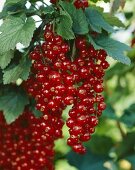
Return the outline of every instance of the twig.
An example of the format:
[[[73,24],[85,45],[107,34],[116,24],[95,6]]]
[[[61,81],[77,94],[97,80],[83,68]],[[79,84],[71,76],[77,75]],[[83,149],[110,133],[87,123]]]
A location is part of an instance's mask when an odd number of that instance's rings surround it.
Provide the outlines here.
[[[115,122],[117,123],[117,126],[121,134],[122,138],[125,138],[126,135],[122,127],[120,122],[119,121]]]
[[[74,41],[72,50],[71,59],[73,62],[75,58],[76,50],[75,41]]]

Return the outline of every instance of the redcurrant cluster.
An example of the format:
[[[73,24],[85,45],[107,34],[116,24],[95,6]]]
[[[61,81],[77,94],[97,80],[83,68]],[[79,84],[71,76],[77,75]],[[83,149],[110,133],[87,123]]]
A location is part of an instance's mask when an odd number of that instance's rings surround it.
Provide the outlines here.
[[[102,84],[105,71],[109,66],[108,62],[106,60],[107,53],[103,50],[95,50],[93,46],[87,42],[85,37],[78,36],[75,41],[76,54],[74,55],[74,59],[70,57],[69,45],[58,35],[53,32],[51,26],[47,26],[45,30],[44,36],[45,40],[40,48],[38,45],[30,55],[30,58],[33,60],[32,73],[29,79],[25,83],[25,87],[27,91],[31,96],[35,98],[36,102],[36,108],[45,114],[48,113],[51,115],[55,114],[59,116],[62,112],[68,105],[72,105],[72,108],[69,112],[69,117],[66,123],[69,128],[70,137],[67,142],[72,148],[75,152],[80,153],[85,153],[85,147],[81,144],[86,141],[87,141],[91,138],[91,134],[94,132],[94,128],[98,123],[98,118],[102,113],[106,106],[104,102],[104,97],[100,94],[104,89]]]
[[[87,8],[89,6],[88,1],[89,0],[75,0],[74,2],[74,6],[78,9],[82,8],[83,9]],[[57,0],[50,0],[50,2],[53,4],[55,4],[59,1]],[[68,2],[71,0],[66,0]]]
[[[10,125],[6,124],[3,117],[1,112],[0,115],[0,166],[0,170],[54,170],[53,164],[54,152],[53,148],[54,146],[54,140],[61,136],[61,131],[57,129],[61,129],[63,125],[63,123],[61,119],[61,115],[56,115],[58,116],[45,114],[42,118],[35,118],[27,109],[20,118]],[[53,124],[54,126],[51,125]]]
[[[56,4],[57,2],[57,0],[51,0],[49,1],[53,4]]]
[[[80,8],[84,9],[88,7],[89,6],[88,1],[89,0],[75,0],[74,4],[77,9],[81,9]]]

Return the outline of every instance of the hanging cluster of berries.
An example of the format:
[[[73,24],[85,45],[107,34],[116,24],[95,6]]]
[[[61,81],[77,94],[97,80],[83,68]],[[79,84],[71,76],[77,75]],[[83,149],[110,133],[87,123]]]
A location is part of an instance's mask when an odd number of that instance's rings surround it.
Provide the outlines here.
[[[91,138],[91,134],[94,132],[94,128],[98,123],[98,118],[102,113],[106,106],[104,102],[104,97],[100,94],[104,89],[102,84],[105,71],[109,66],[108,62],[106,60],[107,53],[103,50],[95,50],[93,46],[88,43],[87,42],[85,37],[79,36],[76,38],[74,48],[73,50],[75,54],[71,57],[70,51],[70,46],[63,40],[61,36],[55,34],[52,30],[50,25],[46,27],[44,35],[45,40],[43,43],[41,49],[38,45],[30,55],[30,58],[34,61],[32,67],[32,73],[29,79],[25,83],[25,88],[30,95],[35,98],[36,102],[36,109],[41,111],[44,114],[48,113],[50,115],[56,114],[57,116],[61,115],[63,110],[69,105],[73,106],[69,113],[69,117],[66,123],[69,128],[70,137],[67,142],[72,148],[76,152],[82,154],[86,152],[85,147],[81,144],[87,141]]]
[[[88,7],[89,6],[88,1],[89,0],[75,0],[74,5],[77,9],[81,9],[80,8],[84,9]]]
[[[2,113],[0,113],[0,166],[0,170],[54,170],[53,164],[54,154],[54,149],[53,151],[54,144],[54,140],[60,137],[62,133],[60,129],[63,125],[60,114],[56,116],[55,114],[51,115],[43,114],[45,115],[41,118],[35,118],[35,116],[26,109],[22,116],[13,123],[11,125],[7,125],[5,122],[4,118],[2,117]]]
[[[78,9],[82,8],[83,9],[87,8],[89,6],[88,1],[89,0],[75,0],[74,2],[74,6]],[[57,0],[51,0],[49,1],[53,4],[55,4],[59,1]],[[69,1],[71,0],[66,0]]]

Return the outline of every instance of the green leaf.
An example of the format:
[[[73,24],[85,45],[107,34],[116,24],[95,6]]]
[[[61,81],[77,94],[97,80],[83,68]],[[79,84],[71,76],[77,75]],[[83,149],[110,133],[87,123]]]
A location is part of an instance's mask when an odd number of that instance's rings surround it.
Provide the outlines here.
[[[96,38],[95,39],[96,44],[97,44],[103,48],[107,53],[110,56],[114,59],[124,64],[130,65],[131,62],[129,58],[125,56],[124,52],[131,49],[130,47],[125,44],[118,41],[112,39],[107,36],[100,34],[102,35],[100,35]]]
[[[15,4],[19,2],[19,3],[23,2],[23,3],[27,1],[25,0],[6,0],[6,1],[5,5],[6,4],[14,3]]]
[[[95,3],[101,1],[103,1],[101,0],[89,0],[90,2],[94,2]],[[103,0],[104,2],[106,3],[111,1],[109,0]]]
[[[1,68],[0,70],[0,83],[4,82],[3,81],[3,74]]]
[[[34,109],[33,108],[32,113],[33,113],[35,117],[39,118],[44,115],[43,114],[43,113],[38,110]]]
[[[88,34],[88,39],[89,43],[91,43],[93,45],[94,49],[98,50],[102,48],[102,47],[96,44],[96,42],[95,42],[93,37],[89,35]]]
[[[59,22],[58,20],[56,27],[57,25],[57,30],[56,28],[57,34],[61,35],[64,39],[69,40],[69,39],[73,39],[75,38],[74,34],[72,30],[72,25],[73,23],[71,18],[69,14],[66,12],[62,10],[60,11],[60,15]]]
[[[102,155],[108,155],[109,151],[110,151],[114,144],[112,139],[109,137],[105,136],[93,135],[91,140],[86,145],[90,150],[91,151],[95,154]]]
[[[87,34],[89,31],[87,20],[85,15],[82,9],[79,9],[79,10],[75,8],[76,7],[72,4],[67,2],[60,2],[60,4],[65,11],[67,11],[71,17],[73,21],[73,29],[74,33],[79,34]]]
[[[0,110],[2,110],[5,118],[8,124],[9,124],[15,121],[23,112],[25,105],[27,105],[29,103],[28,99],[26,95],[23,91],[10,89],[11,90],[9,90],[0,96]]]
[[[3,32],[0,35],[0,53],[4,53],[12,49],[13,51],[16,46],[17,43],[22,43],[25,47],[29,46],[31,40],[33,35],[33,33],[36,27],[35,28],[35,23],[33,19],[31,18],[26,19],[26,18],[24,15],[19,17],[14,17],[12,16],[6,19],[0,28],[0,32]]]
[[[3,19],[9,15],[17,14],[21,12],[27,8],[25,6],[26,0],[18,0],[12,1],[14,0],[9,0],[5,2],[2,12],[0,14],[0,19]]]
[[[41,6],[39,9],[42,13],[46,15],[47,14],[52,14],[56,11],[55,10],[52,6],[46,6],[48,7]]]
[[[78,170],[107,170],[103,165],[106,160],[109,160],[106,157],[102,156],[95,155],[89,152],[88,152],[84,155],[80,155],[73,152],[70,152],[67,156],[67,158],[70,164],[78,168]]]
[[[111,105],[109,104],[107,104],[107,106],[105,110],[103,112],[102,116],[106,118],[114,120],[118,120],[118,118],[115,113],[115,111]]]
[[[135,154],[129,156],[128,155],[125,159],[129,161],[132,165],[133,169],[135,169]]]
[[[135,132],[131,132],[129,133],[125,136],[123,140],[116,148],[116,153],[118,158],[123,158],[128,155],[134,153],[135,141]]]
[[[10,67],[3,71],[4,75],[3,76],[3,83],[6,84],[11,84],[9,83],[14,82],[19,79],[19,78],[23,80],[27,80],[28,77],[30,72],[31,64],[31,60],[30,62],[29,58],[22,58],[19,65],[15,66],[10,68]]]
[[[113,27],[106,22],[103,17],[99,11],[91,7],[87,8],[86,7],[85,13],[87,17],[89,24],[92,30],[97,32],[100,33],[102,32],[102,29],[110,33],[114,32],[114,31]]]
[[[109,23],[111,26],[124,27],[126,26],[122,23],[122,21],[118,19],[118,18],[114,16],[109,13],[104,13],[102,14],[106,22]]]
[[[130,128],[134,127],[135,125],[135,104],[132,104],[129,108],[125,110],[123,115],[121,116],[120,121],[125,124]]]
[[[125,72],[126,74],[129,69],[129,66],[126,66],[121,63],[116,63],[116,64],[109,69],[108,69],[106,73],[105,78],[107,80],[111,79],[113,76],[118,75],[118,76],[125,75]]]
[[[14,56],[14,51],[11,50],[1,55],[0,53],[0,66],[2,69],[6,68],[11,61],[11,60]]]

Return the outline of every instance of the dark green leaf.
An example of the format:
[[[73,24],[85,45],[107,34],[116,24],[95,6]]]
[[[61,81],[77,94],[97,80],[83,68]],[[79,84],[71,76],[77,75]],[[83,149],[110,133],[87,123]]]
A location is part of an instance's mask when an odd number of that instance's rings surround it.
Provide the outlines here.
[[[0,83],[4,82],[3,81],[3,74],[1,68],[0,70]]]
[[[96,44],[97,44],[103,48],[107,53],[110,56],[114,59],[124,64],[125,64],[129,65],[131,62],[129,58],[125,56],[124,52],[131,49],[130,47],[125,44],[118,41],[112,39],[107,36],[103,35],[101,35],[96,38],[95,39]]]
[[[91,3],[91,1],[95,3],[99,1],[103,1],[101,0],[90,0]],[[110,0],[103,0],[105,3],[110,2]]]
[[[129,108],[125,110],[121,118],[120,119],[121,122],[125,124],[129,127],[131,128],[135,126],[135,104],[132,104]]]
[[[134,13],[132,12],[126,12],[124,13],[127,20],[129,20],[133,17]]]
[[[15,3],[13,4],[19,3],[23,3],[27,1],[25,0],[6,0],[6,1],[5,5],[9,4],[12,3],[10,4]]]
[[[15,121],[23,112],[25,105],[27,105],[29,103],[28,99],[26,95],[23,91],[20,91],[11,89],[9,90],[0,96],[0,110],[2,110],[5,118],[8,124],[9,124]]]
[[[135,169],[135,154],[128,156],[125,158],[127,160],[132,164],[133,170]]]
[[[14,56],[14,51],[11,50],[1,55],[0,53],[0,67],[3,69],[7,67],[11,60]]]
[[[108,155],[109,150],[110,151],[114,144],[113,145],[113,141],[110,137],[104,136],[93,135],[91,140],[86,145],[90,150],[91,151],[95,154],[102,155]]]
[[[103,17],[106,22],[112,26],[122,27],[126,27],[125,26],[122,22],[123,21],[119,20],[120,19],[116,17],[109,13],[104,13],[104,9],[100,7],[95,5],[94,5],[89,6],[93,9],[98,11]]]
[[[86,17],[84,13],[81,9],[77,10],[73,4],[65,2],[61,2],[60,5],[61,5],[63,9],[67,11],[71,17],[73,21],[73,31],[77,34],[85,34],[89,32],[88,24],[87,21]]]
[[[88,36],[88,40],[93,46],[96,50],[103,48],[95,43],[97,42],[95,42],[93,37],[89,35]]]
[[[4,53],[12,49],[13,51],[16,45],[16,44],[20,42],[21,43],[26,47],[28,46],[32,38],[33,34],[34,31],[36,27],[35,28],[35,23],[33,19],[31,18],[26,19],[25,15],[18,17],[13,17],[13,16],[6,19],[0,28],[0,32],[3,32],[0,35],[0,53]]]
[[[25,80],[27,80],[28,77],[30,72],[31,64],[31,60],[30,62],[29,58],[22,58],[19,65],[9,68],[8,68],[2,72],[4,73],[3,77],[3,83],[6,84],[10,84],[11,82],[15,82],[16,80],[20,78],[20,79]]]
[[[89,152],[88,152],[84,155],[80,155],[73,152],[70,152],[67,157],[70,164],[78,168],[78,170],[108,170],[103,166],[104,162],[108,159],[106,157],[102,156],[95,155]]]
[[[90,8],[86,8],[85,13],[87,17],[89,24],[92,30],[97,32],[100,33],[102,32],[102,29],[110,33],[114,32],[114,31],[113,27],[106,22],[103,17],[99,11],[93,8],[89,7]]]
[[[123,140],[116,148],[116,153],[118,157],[119,158],[123,158],[128,155],[134,153],[135,141],[135,132],[130,132],[132,133],[129,133],[125,136]]]
[[[72,29],[72,25],[73,23],[71,18],[69,14],[66,12],[62,10],[60,11],[60,15],[59,22],[58,20],[56,27],[57,25],[57,31],[56,29],[57,33],[57,34],[61,35],[64,39],[68,40],[70,39],[74,39],[75,37]]]
[[[107,106],[105,110],[103,112],[102,116],[106,118],[111,119],[117,120],[118,118],[115,113],[115,111],[110,104],[107,104]]]
[[[33,113],[35,117],[39,118],[39,117],[43,116],[43,113],[38,110],[34,109],[33,108],[32,113]]]
[[[55,11],[53,7],[51,6],[46,6],[48,7],[41,6],[39,9],[42,13],[46,15],[47,14],[53,14]]]

